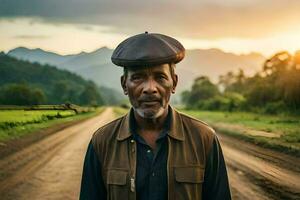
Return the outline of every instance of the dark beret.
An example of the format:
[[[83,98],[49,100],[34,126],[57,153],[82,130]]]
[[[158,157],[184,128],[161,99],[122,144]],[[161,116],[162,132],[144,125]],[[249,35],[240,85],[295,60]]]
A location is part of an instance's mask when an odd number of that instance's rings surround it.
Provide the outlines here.
[[[120,43],[114,51],[111,58],[112,62],[116,65],[124,67],[147,66],[153,66],[168,63],[178,63],[183,59],[185,54],[185,50],[182,44],[175,39],[171,37],[165,35],[154,33],[146,33],[136,35],[129,38]]]

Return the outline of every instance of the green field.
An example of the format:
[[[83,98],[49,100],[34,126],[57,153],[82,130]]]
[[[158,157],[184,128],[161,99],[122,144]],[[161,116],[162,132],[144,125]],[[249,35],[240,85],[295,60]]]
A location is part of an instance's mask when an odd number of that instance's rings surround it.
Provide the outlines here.
[[[22,110],[0,110],[0,143],[8,140],[15,139],[28,134],[35,132],[39,130],[60,124],[73,121],[79,120],[93,116],[101,112],[105,108],[99,108],[89,112],[77,114],[72,110],[36,110],[32,111]]]
[[[38,123],[49,120],[49,119],[54,118],[62,118],[71,116],[76,115],[75,111],[71,110],[59,111],[55,110],[35,111],[37,110],[32,111],[18,110],[2,110],[4,111],[0,111],[0,127],[5,128],[5,127],[1,126],[7,124],[7,125],[11,124],[13,127],[13,124],[19,125],[20,124]]]
[[[202,111],[180,110],[183,112],[196,118],[206,122],[213,127],[219,132],[229,135],[251,142],[255,143],[258,145],[278,150],[298,156],[300,156],[300,118],[295,116],[265,115],[252,113],[240,112],[222,112]]]

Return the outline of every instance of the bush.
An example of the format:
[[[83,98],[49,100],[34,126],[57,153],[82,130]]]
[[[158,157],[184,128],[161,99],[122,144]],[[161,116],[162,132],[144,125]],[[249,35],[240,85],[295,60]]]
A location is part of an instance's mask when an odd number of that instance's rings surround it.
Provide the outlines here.
[[[230,100],[224,97],[220,96],[216,96],[214,97],[209,99],[203,102],[202,107],[202,109],[207,110],[226,110],[230,102]]]
[[[267,103],[265,108],[264,109],[264,113],[269,114],[278,114],[283,112],[287,110],[287,108],[284,102],[282,101],[277,101],[279,102],[275,102]]]
[[[213,97],[206,100],[198,101],[196,104],[196,108],[206,110],[215,110],[228,111],[230,112],[236,110],[240,110],[244,105],[246,101],[244,97],[241,95],[237,93],[233,93],[231,92],[229,93],[225,93],[223,96],[219,95]]]
[[[292,132],[288,134],[285,134],[281,136],[286,142],[295,143],[299,143],[300,141],[300,133],[296,131]]]
[[[245,106],[246,101],[245,97],[242,95],[238,93],[234,92],[228,92],[224,93],[224,98],[225,96],[228,100],[229,98],[229,103],[227,107],[224,109],[227,111],[231,111],[229,112],[236,110],[240,110],[244,109],[246,105]]]

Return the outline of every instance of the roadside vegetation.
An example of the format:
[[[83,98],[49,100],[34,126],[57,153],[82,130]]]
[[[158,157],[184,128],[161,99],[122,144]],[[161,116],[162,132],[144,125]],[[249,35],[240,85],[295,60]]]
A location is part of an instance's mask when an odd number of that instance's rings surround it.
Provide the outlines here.
[[[208,77],[202,76],[195,79],[191,89],[182,93],[182,99],[185,108],[184,112],[207,122],[221,133],[236,137],[262,146],[274,149],[300,157],[300,50],[293,55],[286,52],[280,52],[267,59],[263,65],[261,70],[251,77],[247,77],[241,69],[237,73],[231,72],[219,77],[219,84],[214,84]]]
[[[246,112],[231,112],[209,111],[201,111],[183,110],[179,110],[183,112],[205,122],[216,129],[217,133],[220,133],[235,137],[246,141],[254,143],[260,146],[269,148],[280,151],[300,157],[300,121],[299,117],[291,116],[269,115]]]
[[[300,116],[300,50],[294,55],[292,55],[287,52],[279,52],[267,60],[265,62],[261,70],[254,75],[249,77],[247,77],[241,69],[236,73],[230,71],[227,74],[220,76],[218,84],[212,83],[208,77],[202,76],[195,79],[191,89],[182,93],[182,100],[186,107],[190,109],[225,111],[247,111],[266,114],[282,114],[282,113]]]
[[[128,108],[120,107],[113,107],[113,111],[116,117],[121,117],[121,116],[126,114],[129,110]]]
[[[66,123],[76,122],[96,115],[103,111],[104,107],[95,108],[89,107],[90,108],[85,108],[80,112],[73,110],[25,110],[21,109],[11,110],[0,110],[0,142],[4,142],[9,140],[16,139],[21,137],[38,131],[42,129],[52,127]]]

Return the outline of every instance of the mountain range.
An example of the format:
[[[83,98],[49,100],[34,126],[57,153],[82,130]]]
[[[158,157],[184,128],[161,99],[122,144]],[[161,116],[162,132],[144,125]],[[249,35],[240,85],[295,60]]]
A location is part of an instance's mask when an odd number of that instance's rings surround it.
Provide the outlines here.
[[[93,81],[99,85],[109,87],[121,91],[120,82],[120,77],[122,73],[122,68],[114,65],[110,59],[113,50],[106,47],[100,48],[90,53],[82,52],[78,54],[68,55],[62,55],[40,49],[30,49],[23,47],[19,47],[9,51],[7,54],[18,59],[45,64],[53,65],[60,69],[64,69],[80,75],[85,78]],[[217,82],[219,76],[224,74],[230,71],[237,72],[238,69],[243,69],[246,75],[251,75],[260,70],[266,58],[258,53],[254,53],[238,55],[236,54],[224,52],[218,49],[197,49],[193,50],[186,50],[186,54],[185,59],[176,66],[176,71],[179,76],[179,82],[177,90],[177,93],[190,88],[195,78],[202,75],[208,76],[213,82]]]

